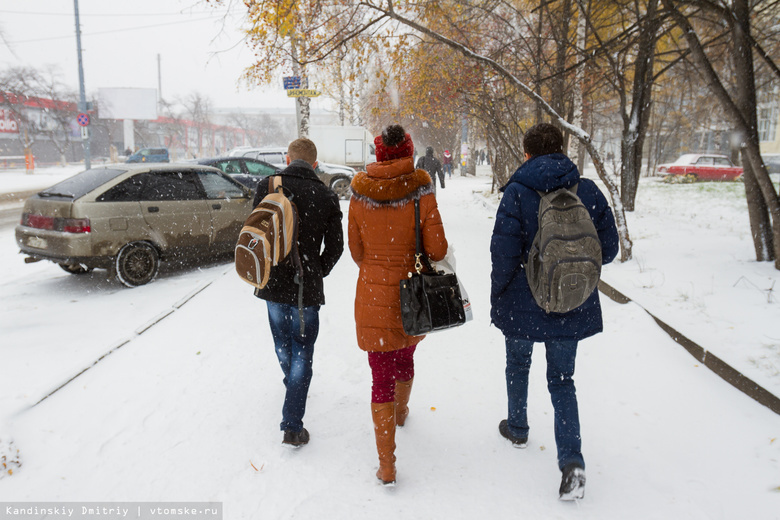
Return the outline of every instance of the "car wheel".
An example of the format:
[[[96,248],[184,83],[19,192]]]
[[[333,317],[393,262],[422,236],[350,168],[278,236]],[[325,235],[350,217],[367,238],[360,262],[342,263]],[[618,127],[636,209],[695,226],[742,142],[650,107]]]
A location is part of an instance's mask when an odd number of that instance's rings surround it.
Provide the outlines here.
[[[159,267],[159,256],[157,251],[152,245],[142,242],[132,242],[124,246],[120,251],[116,258],[115,265],[117,279],[124,285],[128,287],[136,287],[150,282],[156,277]]]
[[[73,265],[67,264],[58,264],[63,270],[71,274],[77,275],[90,273],[94,268],[88,268],[80,264]]]
[[[331,182],[330,186],[331,190],[335,192],[339,199],[347,200],[351,198],[350,181],[347,177],[338,177]]]

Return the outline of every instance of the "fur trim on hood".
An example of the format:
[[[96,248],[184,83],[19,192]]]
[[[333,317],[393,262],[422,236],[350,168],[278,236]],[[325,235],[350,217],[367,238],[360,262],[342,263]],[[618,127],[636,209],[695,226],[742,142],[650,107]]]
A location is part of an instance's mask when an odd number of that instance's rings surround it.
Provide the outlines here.
[[[354,199],[373,206],[391,205],[401,205],[429,193],[433,193],[433,183],[428,173],[423,169],[415,169],[411,156],[401,159],[372,163],[367,166],[367,171],[356,174],[351,183],[351,189]]]

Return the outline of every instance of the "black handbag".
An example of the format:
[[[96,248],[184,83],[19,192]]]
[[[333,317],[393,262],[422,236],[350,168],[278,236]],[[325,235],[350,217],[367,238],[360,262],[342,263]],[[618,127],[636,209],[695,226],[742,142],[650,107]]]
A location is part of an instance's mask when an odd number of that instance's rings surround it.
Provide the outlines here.
[[[446,273],[433,269],[427,256],[422,249],[420,226],[420,218],[419,199],[415,199],[415,225],[416,239],[415,272],[410,272],[407,279],[400,280],[400,295],[402,322],[405,333],[415,336],[459,326],[466,322],[466,318],[457,277],[454,273]],[[423,271],[424,265],[427,271]]]

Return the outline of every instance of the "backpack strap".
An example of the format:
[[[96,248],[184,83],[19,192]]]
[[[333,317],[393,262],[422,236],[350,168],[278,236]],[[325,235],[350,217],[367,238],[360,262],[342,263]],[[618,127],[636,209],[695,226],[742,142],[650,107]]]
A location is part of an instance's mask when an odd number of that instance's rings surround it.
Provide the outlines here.
[[[268,177],[269,183],[269,193],[273,193],[278,191],[282,186],[282,177],[278,175],[273,175]]]
[[[299,221],[300,216],[295,220],[293,234],[295,238],[291,251],[291,258],[296,271],[293,279],[298,286],[298,307],[300,330],[301,337],[305,336],[304,308],[303,301],[304,291],[303,276],[304,272],[298,246],[298,233]],[[269,193],[274,193],[280,190],[291,202],[293,198],[292,192],[288,195],[284,194],[284,188],[282,185],[282,176],[278,175],[269,176]]]

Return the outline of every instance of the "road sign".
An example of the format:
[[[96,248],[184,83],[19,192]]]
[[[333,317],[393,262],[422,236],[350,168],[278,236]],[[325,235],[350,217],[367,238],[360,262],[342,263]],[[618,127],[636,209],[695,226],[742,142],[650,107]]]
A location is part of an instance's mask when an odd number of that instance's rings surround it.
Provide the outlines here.
[[[77,117],[77,121],[80,126],[84,127],[88,126],[90,122],[89,115],[85,113],[79,113]]]
[[[323,92],[312,89],[287,89],[287,97],[316,97],[320,96]]]
[[[301,76],[291,76],[289,77],[283,77],[283,84],[285,90],[294,89],[301,89]]]
[[[89,130],[88,126],[82,126],[81,129],[81,136],[83,140],[84,140],[88,139],[89,135]]]

